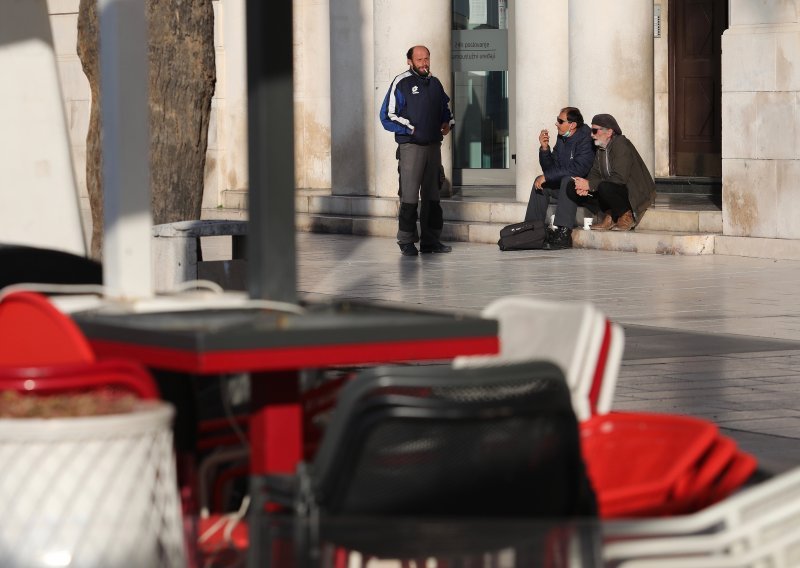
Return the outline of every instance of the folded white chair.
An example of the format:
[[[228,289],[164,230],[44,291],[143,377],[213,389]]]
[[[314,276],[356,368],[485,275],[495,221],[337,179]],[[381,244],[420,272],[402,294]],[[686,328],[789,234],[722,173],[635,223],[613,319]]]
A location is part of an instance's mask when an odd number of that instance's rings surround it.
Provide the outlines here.
[[[609,342],[604,344],[607,327],[607,318],[589,302],[558,302],[519,296],[507,296],[491,302],[482,312],[483,317],[499,320],[500,354],[492,356],[459,356],[452,362],[455,368],[493,366],[519,362],[545,360],[557,364],[564,371],[573,399],[573,406],[579,420],[585,420],[595,413],[604,413],[610,410],[624,343],[624,332],[620,326],[611,323]],[[600,389],[595,409],[590,403],[593,385]],[[605,366],[598,374],[598,364],[602,361]],[[596,378],[603,383],[596,386]]]
[[[633,559],[619,563],[605,561],[604,566],[618,568],[767,568],[789,568],[799,566],[798,553],[800,546],[800,531],[794,530],[789,533],[785,533],[767,543],[756,546],[750,550],[740,551],[732,551],[720,554],[711,554],[707,556],[693,556],[674,554],[660,558],[643,558]]]
[[[777,560],[787,547],[800,547],[800,499],[793,499],[785,502],[768,513],[748,519],[739,525],[725,528],[719,531],[688,535],[647,538],[639,538],[608,543],[603,550],[604,561],[609,564],[625,566],[664,565],[663,562],[680,560],[680,566],[713,563],[720,561],[741,561],[746,558],[754,560],[776,559],[776,564],[770,562],[769,566],[784,566]],[[799,557],[794,564],[787,564],[797,566],[800,562]]]
[[[800,467],[788,472],[745,490],[700,512],[690,515],[649,520],[641,519],[606,523],[603,528],[605,542],[603,553],[605,565],[620,568],[665,568],[670,565],[691,568],[743,568],[768,566],[777,567],[800,566]]]

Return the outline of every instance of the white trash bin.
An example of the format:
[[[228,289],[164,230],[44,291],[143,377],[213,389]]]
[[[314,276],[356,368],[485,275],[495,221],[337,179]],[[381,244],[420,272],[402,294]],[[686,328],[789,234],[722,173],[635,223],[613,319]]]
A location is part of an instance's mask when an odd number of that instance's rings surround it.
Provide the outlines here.
[[[0,567],[55,567],[59,566],[108,568],[125,567],[181,567],[186,565],[182,523],[173,449],[172,422],[175,410],[167,403],[142,401],[132,413],[87,417],[39,419],[0,419]]]

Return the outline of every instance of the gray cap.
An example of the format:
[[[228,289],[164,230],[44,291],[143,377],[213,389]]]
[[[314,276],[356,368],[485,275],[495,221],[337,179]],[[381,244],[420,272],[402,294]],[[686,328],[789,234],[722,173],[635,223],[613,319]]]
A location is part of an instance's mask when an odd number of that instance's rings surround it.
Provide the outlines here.
[[[620,135],[622,134],[622,130],[616,120],[612,115],[608,114],[596,114],[592,119],[591,123],[599,126],[613,130],[615,134]]]

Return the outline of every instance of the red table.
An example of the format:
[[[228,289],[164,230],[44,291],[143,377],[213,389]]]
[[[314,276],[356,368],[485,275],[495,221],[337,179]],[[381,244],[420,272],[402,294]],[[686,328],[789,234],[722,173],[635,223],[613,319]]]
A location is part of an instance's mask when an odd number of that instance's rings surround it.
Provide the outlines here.
[[[151,368],[203,375],[247,372],[251,374],[251,474],[292,473],[302,456],[302,418],[297,370],[308,368],[323,368],[341,365],[366,365],[406,361],[447,360],[459,355],[498,353],[497,321],[457,313],[376,303],[339,301],[306,305],[306,313],[299,315],[252,308],[214,309],[174,312],[116,314],[97,312],[76,313],[74,318],[90,341],[98,357],[130,358]]]

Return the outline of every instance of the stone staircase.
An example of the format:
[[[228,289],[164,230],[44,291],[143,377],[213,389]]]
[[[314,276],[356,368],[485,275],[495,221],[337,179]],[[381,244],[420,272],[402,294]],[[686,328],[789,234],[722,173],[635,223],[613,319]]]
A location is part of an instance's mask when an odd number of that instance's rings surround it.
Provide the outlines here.
[[[714,253],[715,237],[722,233],[722,215],[720,207],[721,185],[718,180],[699,180],[695,178],[669,178],[657,181],[658,198],[655,206],[646,212],[636,230],[631,232],[598,232],[579,230],[573,232],[574,247],[581,248],[663,254],[697,255]],[[298,190],[296,198],[297,228],[301,231],[387,237],[393,239],[397,230],[398,199],[393,197],[333,196],[326,190]],[[443,241],[497,243],[500,228],[524,219],[526,203],[516,202],[513,188],[461,188],[457,195],[442,200],[445,221]],[[210,219],[246,219],[247,193],[242,191],[225,192],[222,208],[205,210],[202,217]]]

